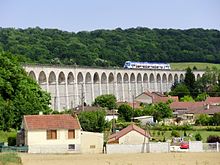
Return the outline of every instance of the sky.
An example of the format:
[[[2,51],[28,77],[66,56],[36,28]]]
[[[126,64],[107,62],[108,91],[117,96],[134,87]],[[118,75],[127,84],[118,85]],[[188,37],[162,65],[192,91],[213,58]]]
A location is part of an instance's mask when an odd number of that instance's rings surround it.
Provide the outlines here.
[[[5,27],[22,28],[34,27],[49,28],[54,28],[70,32],[89,31],[100,29],[110,29],[121,28],[123,29],[139,27],[158,28],[186,29],[193,28],[216,29],[220,30],[220,0],[0,0],[0,27],[7,28]]]

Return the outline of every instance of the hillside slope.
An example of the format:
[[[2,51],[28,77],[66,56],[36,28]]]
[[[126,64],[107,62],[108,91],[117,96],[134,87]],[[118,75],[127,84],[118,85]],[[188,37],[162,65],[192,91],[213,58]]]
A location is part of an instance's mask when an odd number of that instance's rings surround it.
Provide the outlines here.
[[[28,63],[40,63],[61,64],[74,65],[72,64],[92,66],[122,66],[126,60],[137,61],[147,61],[170,62],[205,62],[220,63],[220,31],[216,30],[192,29],[185,30],[163,29],[133,28],[123,30],[119,28],[114,30],[97,30],[89,32],[83,31],[78,33],[62,31],[55,29],[43,29],[36,27],[37,28],[20,29],[4,28],[0,28],[0,49],[11,52],[19,57],[21,61]]]

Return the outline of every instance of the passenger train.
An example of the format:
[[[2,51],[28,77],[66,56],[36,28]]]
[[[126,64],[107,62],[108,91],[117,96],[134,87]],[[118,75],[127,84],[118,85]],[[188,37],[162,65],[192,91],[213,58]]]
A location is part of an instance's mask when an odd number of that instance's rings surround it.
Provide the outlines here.
[[[129,69],[149,69],[164,70],[171,70],[170,64],[166,63],[149,62],[138,62],[126,61],[124,65],[124,68]]]

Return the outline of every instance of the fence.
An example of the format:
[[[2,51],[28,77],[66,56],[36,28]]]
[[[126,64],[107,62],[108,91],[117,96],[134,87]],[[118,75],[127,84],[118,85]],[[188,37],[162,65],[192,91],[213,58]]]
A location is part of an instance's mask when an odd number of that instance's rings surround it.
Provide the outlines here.
[[[220,152],[219,147],[220,149],[220,143],[216,142],[217,143],[203,143],[203,151],[206,152]]]
[[[28,152],[28,146],[7,146],[1,145],[0,148],[0,152]]]

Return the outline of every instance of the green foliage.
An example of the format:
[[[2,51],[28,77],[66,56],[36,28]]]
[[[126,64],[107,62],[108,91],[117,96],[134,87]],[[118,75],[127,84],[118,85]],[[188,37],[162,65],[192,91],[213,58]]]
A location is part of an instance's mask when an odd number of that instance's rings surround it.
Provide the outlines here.
[[[98,110],[96,111],[85,111],[80,113],[78,117],[79,117],[79,119],[81,126],[84,131],[99,132],[103,132],[106,127],[108,123],[105,120],[106,112],[103,110]]]
[[[178,131],[173,130],[171,133],[171,136],[176,137],[180,137],[180,135]]]
[[[220,144],[220,136],[214,135],[210,135],[209,137],[208,135],[207,142],[208,143],[212,143],[219,142]]]
[[[220,124],[220,111],[219,113],[215,113],[212,118],[211,121],[212,125],[216,125],[219,126]]]
[[[23,68],[17,63],[17,59],[10,54],[2,52],[0,52],[0,64],[1,62],[0,69],[0,129],[4,130],[8,130],[11,128],[19,128],[22,120],[23,115],[34,114],[38,114],[41,110],[45,114],[52,112],[49,106],[50,102],[50,98],[49,94],[42,90],[38,84],[33,79],[28,76]]]
[[[116,97],[114,95],[110,94],[107,94],[103,95],[96,97],[94,104],[94,105],[99,106],[105,108],[105,107],[109,109],[110,110],[116,108]]]
[[[180,101],[185,102],[195,102],[192,96],[189,96],[187,95],[183,97],[180,99]]]
[[[10,136],[12,137],[8,137],[8,146],[15,146],[16,144],[16,136]]]
[[[105,66],[122,66],[126,60],[135,61],[161,61],[170,62],[191,61],[220,63],[220,32],[217,30],[191,29],[185,30],[163,29],[150,29],[142,27],[126,29],[124,30],[118,28],[114,30],[97,30],[89,32],[83,31],[78,33],[62,31],[55,29],[42,29],[37,27],[35,28],[22,29],[6,28],[0,28],[0,46],[3,50],[8,51],[19,56],[20,61],[26,62],[39,63],[62,64],[72,65]]]
[[[203,126],[208,125],[209,125],[210,121],[210,117],[206,114],[201,114],[201,116],[200,114],[196,120],[195,124],[198,125],[205,125]]]
[[[192,71],[191,68],[188,67],[186,70],[185,76],[184,83],[187,87],[189,90],[192,96],[194,94],[195,82],[195,76]]]
[[[123,104],[118,107],[119,118],[123,119],[128,122],[132,120],[131,119],[133,115],[133,110],[131,106],[127,104]]]
[[[200,133],[197,133],[195,136],[195,140],[197,141],[201,141],[202,139],[202,137]]]
[[[200,95],[199,93],[195,99],[195,101],[205,101],[208,96],[209,95],[205,93],[201,93]]]
[[[190,92],[186,85],[182,83],[178,84],[177,84],[175,88],[170,92],[170,95],[177,96],[180,98],[185,97],[183,96],[187,95],[185,96],[190,95]]]

